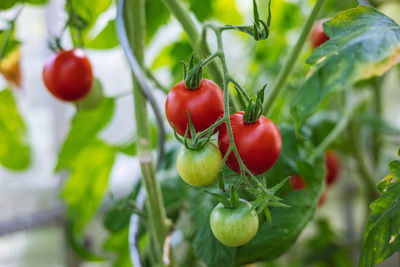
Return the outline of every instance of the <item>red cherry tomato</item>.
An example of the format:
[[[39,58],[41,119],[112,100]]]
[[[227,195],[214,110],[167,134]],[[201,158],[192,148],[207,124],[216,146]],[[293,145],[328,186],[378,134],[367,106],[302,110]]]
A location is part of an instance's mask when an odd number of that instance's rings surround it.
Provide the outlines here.
[[[220,118],[223,117],[224,111],[224,98],[223,91],[213,82],[206,79],[202,79],[199,88],[193,89],[188,89],[185,85],[184,80],[175,85],[169,93],[167,97],[165,108],[167,119],[171,126],[174,125],[177,133],[182,136],[185,134],[186,129],[189,125],[187,111],[189,112],[193,124],[197,132],[205,130]],[[188,135],[190,138],[190,133],[188,130]]]
[[[304,181],[300,175],[293,175],[295,176],[291,176],[290,181],[289,179],[292,189],[293,190],[298,190],[302,189],[306,187],[306,185]]]
[[[255,123],[244,123],[243,116],[244,112],[239,112],[230,116],[230,120],[233,134],[234,141],[237,147],[240,156],[247,168],[255,175],[261,174],[270,169],[279,157],[282,147],[282,140],[280,132],[277,126],[270,120],[262,115]],[[225,155],[230,145],[227,129],[225,123],[223,123],[220,128],[218,140],[219,147],[223,155]],[[231,152],[226,163],[228,167],[237,173],[240,173],[240,169],[239,164],[233,152]]]
[[[333,184],[337,179],[339,175],[340,169],[340,160],[338,154],[334,151],[327,151],[325,154],[326,175],[326,184],[329,186]]]
[[[315,22],[312,28],[309,36],[309,40],[313,49],[317,48],[319,46],[328,40],[329,40],[329,38],[325,33],[323,29],[323,22],[324,22],[328,19],[322,19]]]
[[[43,80],[50,93],[61,100],[66,101],[76,101],[81,99],[89,93],[94,79],[91,65],[83,50],[79,49],[71,49],[73,50],[61,51],[51,57],[46,63],[43,69]]]

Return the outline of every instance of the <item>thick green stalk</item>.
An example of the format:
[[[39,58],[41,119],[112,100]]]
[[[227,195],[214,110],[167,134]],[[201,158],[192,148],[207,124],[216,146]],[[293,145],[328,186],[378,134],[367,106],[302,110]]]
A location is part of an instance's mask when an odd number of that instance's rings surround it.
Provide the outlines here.
[[[164,3],[171,12],[180,23],[187,35],[192,46],[201,58],[209,57],[210,52],[206,42],[202,42],[200,33],[197,28],[194,22],[187,11],[178,0],[163,0]],[[222,88],[223,86],[223,75],[221,69],[215,61],[213,61],[207,66],[210,74],[215,82]]]
[[[158,256],[159,262],[161,262],[163,244],[164,240],[168,233],[168,227],[166,214],[161,193],[160,186],[155,177],[155,172],[152,160],[152,149],[151,145],[149,124],[147,120],[146,102],[145,98],[140,89],[140,85],[133,75],[133,87],[134,107],[138,139],[137,148],[137,153],[147,194],[147,204],[153,236]],[[127,0],[125,8],[125,22],[129,41],[133,52],[138,60],[139,64],[143,64],[144,57],[145,23],[145,17],[144,0]]]
[[[319,12],[322,7],[325,0],[317,0],[314,6],[312,11],[308,17],[307,20],[295,45],[291,50],[288,57],[275,82],[269,94],[264,103],[264,114],[268,115],[271,109],[273,104],[281,91],[283,89],[288,77],[293,69],[293,68],[310,31],[313,25],[313,24],[317,17]]]

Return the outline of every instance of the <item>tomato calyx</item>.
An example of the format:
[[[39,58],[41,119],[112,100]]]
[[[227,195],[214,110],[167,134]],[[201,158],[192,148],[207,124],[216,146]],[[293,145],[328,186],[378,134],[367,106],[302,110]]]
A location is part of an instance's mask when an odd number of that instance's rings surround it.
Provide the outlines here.
[[[244,111],[243,119],[245,123],[249,124],[254,123],[259,119],[262,114],[263,110],[264,94],[267,84],[265,84],[257,93],[257,97],[254,99],[248,97],[244,97],[241,91],[235,86],[236,89],[238,94],[239,101],[241,106]]]
[[[250,35],[257,41],[262,40],[264,40],[268,38],[270,32],[269,27],[270,29],[271,19],[271,8],[270,10],[271,1],[269,1],[268,8],[268,17],[267,22],[264,22],[264,20],[260,19],[256,2],[256,0],[253,0],[253,16],[254,18],[253,25],[249,25],[245,26],[241,25],[226,25],[225,28],[231,28]]]
[[[201,63],[203,63],[201,61],[197,64],[195,66],[194,61],[194,54],[192,54],[188,65],[183,61],[180,62],[183,64],[184,72],[184,76],[185,86],[189,89],[195,89],[199,88],[203,75],[203,67]],[[187,71],[189,68],[189,72]]]
[[[183,138],[179,137],[179,136],[176,131],[175,125],[173,123],[172,126],[174,131],[174,135],[178,142],[179,142],[184,145],[187,149],[192,150],[198,150],[202,148],[210,141],[211,137],[218,125],[219,125],[223,122],[223,118],[217,121],[207,129],[201,132],[197,133],[196,132],[195,128],[191,119],[190,113],[187,111],[188,118],[188,122],[189,126],[186,129],[185,134]],[[190,130],[190,135],[193,139],[189,139],[188,134]]]

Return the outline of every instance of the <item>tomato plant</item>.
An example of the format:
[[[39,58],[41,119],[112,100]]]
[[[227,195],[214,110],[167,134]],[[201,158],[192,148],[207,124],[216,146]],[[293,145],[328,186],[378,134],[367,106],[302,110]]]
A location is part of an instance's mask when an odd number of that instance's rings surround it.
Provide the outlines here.
[[[50,93],[59,99],[65,101],[76,101],[81,99],[89,93],[93,82],[93,78],[92,67],[89,60],[82,49],[73,49],[71,50],[67,50],[61,51],[54,55],[48,60],[43,68],[43,80]]]
[[[282,140],[280,132],[276,125],[266,117],[262,116],[254,123],[246,123],[243,118],[244,112],[239,112],[229,116],[233,131],[233,135],[239,154],[247,168],[255,175],[263,173],[272,167],[278,158],[280,154],[282,146]],[[228,133],[226,126],[223,124],[220,129],[218,139],[218,145],[223,155],[225,155],[230,145]],[[227,160],[227,166],[239,174],[240,171],[239,164],[234,154],[231,152]]]
[[[8,221],[8,216],[1,220],[0,236],[23,229],[56,224],[66,236],[68,262],[99,262],[108,266],[243,266],[247,265],[361,267],[374,266],[385,261],[388,266],[394,265],[400,248],[398,233],[400,217],[400,150],[400,125],[397,117],[400,75],[400,28],[396,1],[364,0],[247,1],[229,0],[117,0],[91,1],[79,0],[53,1],[50,6],[43,0],[10,0],[0,4],[0,32],[0,84],[5,86],[0,91],[0,182],[4,176],[3,190],[15,190],[17,182],[9,188],[8,177],[29,175],[30,183],[20,182],[25,188],[39,176],[50,196],[60,196],[63,206],[55,197],[30,215]],[[41,97],[42,79],[49,92],[59,99],[71,103],[57,103]],[[45,178],[53,176],[53,169],[62,187],[47,186]],[[41,57],[48,48],[55,53],[43,66]],[[37,16],[46,12],[65,11],[65,16]],[[62,253],[46,239],[55,258]],[[49,33],[47,43],[39,33]],[[59,258],[52,265],[63,264]],[[49,152],[59,150],[58,157]],[[317,209],[327,202],[326,209]],[[96,67],[96,79],[91,66]]]
[[[251,205],[245,200],[239,200],[238,206],[234,208],[224,207],[221,203],[216,206],[211,213],[210,220],[211,230],[217,239],[226,246],[235,247],[243,245],[249,242],[256,235],[259,225],[259,220],[255,211],[251,209]]]
[[[202,79],[198,88],[192,89],[186,87],[184,80],[175,85],[168,94],[166,101],[165,108],[166,116],[170,125],[175,127],[177,133],[183,136],[188,128],[188,117],[187,112],[189,112],[195,129],[199,132],[205,130],[220,118],[221,118],[224,112],[224,103],[223,92],[218,85],[211,81],[206,79]],[[190,137],[190,132],[188,134]]]

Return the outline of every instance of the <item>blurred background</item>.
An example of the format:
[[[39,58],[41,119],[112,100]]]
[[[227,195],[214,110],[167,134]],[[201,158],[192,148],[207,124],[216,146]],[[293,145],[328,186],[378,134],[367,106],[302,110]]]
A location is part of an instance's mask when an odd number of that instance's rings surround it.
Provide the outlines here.
[[[61,102],[52,97],[45,88],[41,76],[43,65],[52,52],[47,47],[48,39],[62,31],[66,18],[63,0],[50,0],[43,6],[25,5],[16,23],[16,36],[22,42],[21,53],[22,87],[16,90],[18,107],[27,125],[29,142],[32,156],[29,168],[21,172],[7,170],[0,165],[0,266],[8,267],[21,266],[111,266],[112,262],[90,263],[81,263],[71,250],[64,226],[64,206],[60,196],[60,191],[67,176],[63,173],[55,175],[54,170],[60,148],[70,128],[70,121],[76,110],[73,105]],[[224,39],[230,72],[253,94],[266,80],[270,82],[279,70],[290,46],[294,43],[314,1],[308,0],[275,0],[273,4],[273,14],[271,36],[265,43],[259,44],[237,33],[225,34]],[[352,178],[352,162],[345,164],[339,180],[328,194],[326,203],[316,214],[314,219],[302,233],[297,243],[287,254],[268,266],[296,266],[296,259],[313,256],[305,254],[321,245],[317,241],[332,243],[338,246],[348,238],[357,238],[363,234],[366,213],[360,191]],[[116,98],[116,108],[111,122],[101,133],[101,138],[112,144],[119,144],[131,139],[135,132],[134,125],[133,100],[129,92],[131,88],[130,71],[121,49],[117,47],[106,50],[87,49],[87,53],[92,63],[95,75],[102,82],[105,95]],[[164,25],[155,32],[147,47],[145,65],[152,69],[158,80],[168,89],[181,78],[181,67],[177,62],[190,56],[191,52],[190,46],[180,26],[173,17],[169,17]],[[250,1],[237,0],[193,1],[183,1],[199,13],[193,15],[197,21],[211,20],[217,23],[239,23],[251,21],[252,9]],[[116,197],[128,194],[140,175],[139,165],[135,157],[119,153],[113,166],[100,215],[110,203],[112,195]],[[383,89],[385,98],[384,117],[400,129],[400,109],[399,70],[396,68],[386,74]],[[87,246],[101,250],[101,244],[108,235],[99,215],[87,226]],[[294,75],[288,86],[290,90],[296,90],[308,68],[304,61],[311,52],[310,47],[306,47],[303,51]],[[355,1],[338,1],[328,0],[321,17],[329,17],[343,9],[357,6]],[[352,258],[357,257],[357,250],[352,256],[350,248],[334,250],[336,254],[329,255],[337,266],[351,266]],[[100,31],[110,18],[115,17],[116,11],[114,4],[102,14],[96,25]],[[382,161],[387,162],[395,157],[398,145],[387,145]],[[396,254],[380,266],[400,266],[400,257]],[[162,111],[166,95],[159,91],[155,91]],[[0,20],[12,17],[16,10],[0,12]],[[73,44],[66,33],[62,43],[66,48]],[[0,88],[6,87],[7,81],[0,76]],[[348,206],[347,199],[351,195],[357,200]],[[393,144],[400,144],[400,136],[393,136]],[[309,264],[313,266],[331,266],[322,264]],[[382,169],[382,176],[388,170]],[[255,80],[255,76],[265,78]]]

